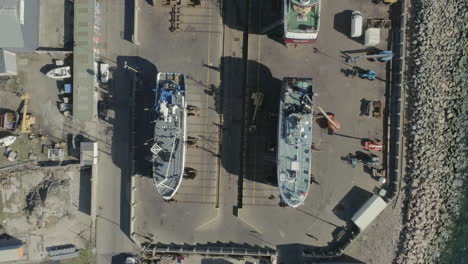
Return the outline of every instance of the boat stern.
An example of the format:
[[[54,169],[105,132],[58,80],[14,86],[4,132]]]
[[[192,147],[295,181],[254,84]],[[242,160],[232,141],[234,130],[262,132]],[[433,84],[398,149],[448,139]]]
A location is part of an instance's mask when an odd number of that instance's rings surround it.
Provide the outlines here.
[[[286,38],[285,36],[284,41],[287,44],[312,44],[316,43],[317,39],[300,39]]]

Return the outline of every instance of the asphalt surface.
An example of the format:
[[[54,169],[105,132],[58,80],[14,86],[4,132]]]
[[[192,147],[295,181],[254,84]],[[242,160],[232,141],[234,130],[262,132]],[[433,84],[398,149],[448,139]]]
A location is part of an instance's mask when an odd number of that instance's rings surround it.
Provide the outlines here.
[[[153,238],[159,243],[187,243],[225,241],[226,237],[231,237],[233,241],[243,241],[241,232],[248,232],[248,228],[235,217],[233,213],[236,209],[238,183],[241,113],[242,100],[240,88],[243,84],[242,31],[229,32],[229,28],[223,27],[219,6],[213,2],[205,6],[196,8],[181,8],[181,31],[172,33],[167,30],[170,8],[165,8],[147,13],[142,12],[141,17],[150,16],[160,18],[152,25],[148,25],[143,31],[152,30],[166,45],[159,44],[161,40],[154,40],[153,46],[159,45],[159,49],[145,51],[145,57],[153,57],[159,71],[174,71],[183,72],[189,76],[187,95],[187,103],[201,108],[196,116],[188,117],[188,136],[197,137],[199,149],[188,148],[186,165],[199,171],[194,180],[184,180],[173,202],[164,202],[155,191],[151,177],[142,177],[137,179],[137,196],[135,233],[144,241],[148,242],[148,236]],[[224,10],[234,10],[237,5],[242,5],[243,1],[233,1],[231,9],[224,6]],[[224,21],[239,18],[223,17]],[[222,46],[223,42],[230,43],[228,48]],[[243,21],[238,21],[239,26],[243,26]],[[223,53],[231,56],[222,57]],[[221,130],[224,136],[220,138]]]
[[[369,171],[360,164],[354,169],[341,159],[346,155],[358,151],[368,155],[363,149],[363,142],[367,139],[382,139],[383,133],[384,119],[360,117],[361,99],[384,101],[386,82],[381,80],[369,81],[345,75],[354,66],[376,71],[379,78],[385,79],[385,64],[362,59],[355,65],[346,64],[342,51],[365,52],[361,39],[352,39],[348,37],[351,10],[360,10],[364,17],[386,17],[384,6],[372,5],[358,1],[322,1],[321,27],[317,43],[310,45],[302,45],[285,47],[280,41],[281,26],[266,33],[261,32],[274,22],[280,10],[270,2],[260,1],[251,1],[250,16],[248,63],[251,70],[247,73],[248,81],[246,88],[249,93],[260,92],[264,94],[263,104],[253,121],[253,107],[249,108],[245,126],[255,124],[257,129],[253,133],[249,133],[247,138],[246,165],[243,184],[242,207],[239,211],[239,218],[254,227],[262,239],[272,244],[285,244],[300,243],[318,246],[327,245],[333,238],[333,234],[351,218],[354,213],[379,185],[377,181],[369,175]],[[283,77],[310,77],[314,79],[314,101],[326,111],[334,113],[342,128],[332,136],[323,125],[323,120],[317,118],[314,123],[313,132],[313,143],[318,150],[312,152],[312,176],[316,184],[311,185],[305,204],[296,209],[280,206],[281,199],[277,187],[275,158],[278,102],[278,92]],[[385,32],[381,32],[381,44],[376,47],[386,50]]]
[[[180,32],[169,32],[170,8],[154,7],[142,0],[138,15],[138,46],[123,39],[125,25],[124,16],[125,4],[99,0],[101,26],[99,50],[103,60],[118,68],[114,77],[113,99],[116,115],[111,131],[104,133],[108,124],[100,124],[96,130],[100,137],[112,140],[111,152],[102,151],[99,161],[97,245],[98,263],[108,263],[119,260],[119,253],[133,251],[135,247],[129,237],[131,158],[129,104],[133,73],[122,68],[124,60],[139,71],[143,81],[138,87],[136,100],[141,103],[136,109],[138,116],[135,152],[141,159],[137,162],[135,220],[135,236],[142,242],[181,243],[230,242],[273,247],[279,244],[298,243],[324,245],[331,241],[334,230],[345,223],[363,200],[378,185],[360,165],[354,170],[340,158],[351,152],[362,151],[361,139],[382,138],[384,120],[359,117],[360,99],[384,100],[385,82],[378,80],[372,82],[346,77],[343,72],[353,66],[345,65],[340,50],[363,50],[362,44],[347,37],[350,10],[359,10],[368,17],[385,17],[385,8],[355,0],[344,3],[338,0],[323,2],[320,34],[318,44],[286,48],[279,40],[276,28],[266,35],[260,32],[274,20],[278,7],[265,5],[246,6],[246,1],[224,1],[223,13],[215,0],[202,8],[182,8]],[[306,203],[297,209],[281,207],[275,179],[274,146],[276,135],[277,92],[283,77],[314,77],[318,96],[313,99],[326,110],[335,113],[343,128],[336,135],[330,135],[316,123],[313,142],[321,150],[313,153],[313,176],[318,184],[312,185]],[[144,161],[151,138],[151,126],[144,108],[150,107],[154,75],[157,71],[182,72],[189,76],[188,102],[199,107],[199,116],[189,116],[189,136],[199,137],[199,149],[188,149],[187,165],[199,170],[195,180],[184,180],[174,202],[164,202],[155,191],[147,165]],[[257,115],[255,133],[249,133],[246,128],[252,123],[253,107],[248,99],[255,90],[265,93],[264,103]],[[385,64],[361,60],[357,66],[375,70],[379,78],[385,79]],[[250,20],[249,35],[245,31],[246,19]],[[379,48],[386,49],[384,42]]]

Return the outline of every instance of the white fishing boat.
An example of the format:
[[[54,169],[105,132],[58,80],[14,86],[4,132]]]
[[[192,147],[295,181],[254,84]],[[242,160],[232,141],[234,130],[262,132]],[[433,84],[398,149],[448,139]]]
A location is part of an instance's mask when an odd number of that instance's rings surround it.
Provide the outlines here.
[[[7,147],[11,145],[15,142],[16,138],[16,136],[7,136],[0,139],[0,147]]]
[[[62,66],[64,67],[59,67],[51,70],[46,73],[47,77],[54,79],[62,79],[69,78],[71,77],[70,66]]]

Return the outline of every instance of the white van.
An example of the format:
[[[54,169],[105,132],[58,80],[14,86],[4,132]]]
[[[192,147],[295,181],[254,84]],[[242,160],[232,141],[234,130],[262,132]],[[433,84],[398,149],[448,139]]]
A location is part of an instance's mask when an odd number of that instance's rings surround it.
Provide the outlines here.
[[[351,37],[354,38],[359,37],[362,35],[363,19],[360,11],[355,11],[352,13],[351,20]]]
[[[103,63],[101,61],[99,70],[100,74],[100,77],[101,83],[107,83],[109,80],[109,64]]]

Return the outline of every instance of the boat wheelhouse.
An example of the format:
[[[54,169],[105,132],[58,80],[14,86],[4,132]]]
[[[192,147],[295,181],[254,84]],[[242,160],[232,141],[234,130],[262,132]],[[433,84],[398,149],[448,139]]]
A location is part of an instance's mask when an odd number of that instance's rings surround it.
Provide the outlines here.
[[[320,21],[320,0],[284,0],[283,17],[284,23],[284,39],[286,43],[313,43],[317,40],[319,31]]]

